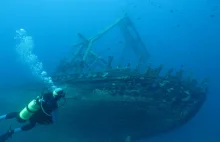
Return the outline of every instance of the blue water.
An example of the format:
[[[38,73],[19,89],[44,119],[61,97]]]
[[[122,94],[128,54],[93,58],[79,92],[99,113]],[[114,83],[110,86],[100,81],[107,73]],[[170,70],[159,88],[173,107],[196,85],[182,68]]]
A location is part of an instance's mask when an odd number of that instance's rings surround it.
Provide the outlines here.
[[[186,71],[193,71],[195,77],[200,78],[209,77],[210,81],[208,99],[199,113],[186,125],[172,132],[146,140],[148,142],[184,142],[186,141],[191,142],[195,141],[204,142],[219,142],[220,138],[219,134],[220,130],[220,99],[219,95],[220,65],[220,48],[220,0],[0,0],[0,52],[1,50],[0,63],[1,67],[0,74],[1,78],[0,83],[0,89],[4,90],[3,95],[7,95],[7,89],[13,89],[14,86],[18,86],[35,79],[27,66],[21,63],[16,52],[16,42],[14,38],[18,29],[23,28],[33,37],[35,43],[34,52],[42,62],[45,70],[49,73],[53,71],[60,59],[67,54],[71,49],[73,44],[79,40],[77,36],[78,31],[87,37],[91,37],[123,15],[126,10],[134,23],[149,51],[151,55],[150,63],[157,65],[161,63],[165,64],[166,68],[172,67],[179,68],[183,66]],[[104,43],[106,48],[112,45]],[[117,37],[114,32],[110,37]]]

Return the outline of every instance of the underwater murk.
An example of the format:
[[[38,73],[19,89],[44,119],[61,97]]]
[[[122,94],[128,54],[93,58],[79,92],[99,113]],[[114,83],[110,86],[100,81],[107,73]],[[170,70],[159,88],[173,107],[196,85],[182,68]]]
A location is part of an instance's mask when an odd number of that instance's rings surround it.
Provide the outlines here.
[[[219,0],[162,0],[65,0],[42,0],[38,1],[18,0],[0,1],[0,18],[1,76],[0,86],[1,90],[0,128],[0,142],[16,141],[31,142],[39,141],[68,142],[182,142],[188,141],[213,142],[220,142],[219,131],[220,133],[219,88],[218,84],[220,67],[219,59],[220,5]]]

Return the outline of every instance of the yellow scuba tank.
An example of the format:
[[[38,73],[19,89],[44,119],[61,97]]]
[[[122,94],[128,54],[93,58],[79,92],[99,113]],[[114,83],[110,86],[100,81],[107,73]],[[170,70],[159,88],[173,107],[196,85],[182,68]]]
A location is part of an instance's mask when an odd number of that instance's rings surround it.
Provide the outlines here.
[[[32,115],[41,108],[40,104],[38,103],[37,102],[35,98],[34,100],[33,100],[19,113],[19,117],[23,120],[29,120]]]

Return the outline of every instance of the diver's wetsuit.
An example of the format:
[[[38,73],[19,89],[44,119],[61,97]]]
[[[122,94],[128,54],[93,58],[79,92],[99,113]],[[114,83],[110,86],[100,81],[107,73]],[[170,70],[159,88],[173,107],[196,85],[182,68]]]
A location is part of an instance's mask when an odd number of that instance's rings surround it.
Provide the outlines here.
[[[37,123],[40,124],[51,124],[55,122],[56,118],[56,112],[58,107],[57,102],[58,101],[53,98],[53,94],[50,92],[46,92],[48,93],[43,94],[43,99],[44,101],[42,103],[42,108],[38,110],[38,111],[33,114],[29,120],[29,123],[22,126],[21,129],[22,131],[26,131],[32,129]],[[16,119],[21,123],[26,122],[19,117],[19,112],[11,112],[6,115],[6,119],[18,118]],[[39,101],[38,103],[40,103]]]
[[[29,121],[29,123],[19,128],[11,129],[11,128],[5,133],[1,135],[0,136],[0,142],[4,142],[9,138],[15,133],[32,129],[37,123],[40,124],[51,124],[55,122],[57,113],[58,106],[57,101],[65,97],[65,93],[62,88],[56,88],[52,91],[50,91],[43,93],[41,97],[38,97],[30,102],[29,103],[21,112],[12,112],[5,115],[0,116],[0,120],[4,119],[8,119],[17,118],[18,122],[24,122]]]
[[[36,102],[39,106],[40,104],[40,109],[39,109],[36,111],[34,113],[28,120],[23,120],[20,116],[20,112],[12,112],[2,116],[0,116],[0,119],[10,119],[17,118],[18,122],[24,122],[29,121],[29,123],[22,126],[22,127],[14,129],[11,129],[2,135],[0,135],[0,142],[4,142],[15,133],[18,132],[23,131],[27,131],[33,128],[37,123],[40,124],[46,125],[54,123],[56,119],[56,115],[58,107],[57,102],[60,97],[55,97],[53,96],[53,92],[46,92],[48,93],[44,93],[40,98],[39,96],[36,100]],[[28,111],[32,112],[30,111],[32,110],[28,110],[28,107],[26,107]]]

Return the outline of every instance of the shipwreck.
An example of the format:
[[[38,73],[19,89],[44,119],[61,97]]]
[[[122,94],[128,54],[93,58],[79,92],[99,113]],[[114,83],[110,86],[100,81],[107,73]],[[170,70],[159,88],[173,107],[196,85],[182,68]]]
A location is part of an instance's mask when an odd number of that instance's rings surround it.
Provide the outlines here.
[[[68,86],[68,107],[65,107],[66,111],[61,113],[67,116],[66,121],[68,126],[72,126],[69,132],[78,140],[84,142],[126,142],[133,141],[157,135],[174,129],[186,123],[195,116],[202,106],[206,99],[208,86],[206,79],[200,81],[194,78],[191,73],[187,75],[182,68],[176,71],[172,69],[164,71],[162,65],[155,67],[151,67],[148,63],[150,55],[140,37],[134,25],[128,16],[124,16],[95,36],[88,39],[80,33],[78,35],[81,40],[81,42],[73,46],[75,52],[61,61],[52,77],[57,84]],[[120,57],[116,60],[114,55],[106,57],[100,55],[93,50],[95,42],[103,37],[116,27],[119,29],[123,37],[123,47],[122,52],[129,50],[136,56],[135,65],[130,62],[123,66],[120,60],[123,57]],[[126,54],[120,54],[120,56],[126,56]]]

